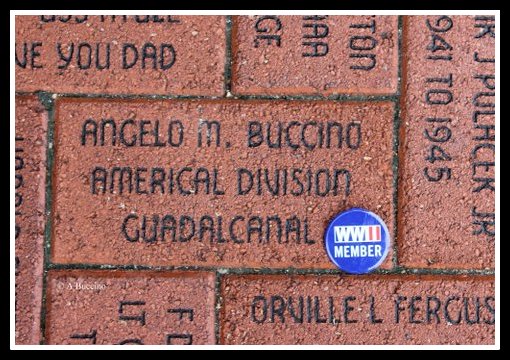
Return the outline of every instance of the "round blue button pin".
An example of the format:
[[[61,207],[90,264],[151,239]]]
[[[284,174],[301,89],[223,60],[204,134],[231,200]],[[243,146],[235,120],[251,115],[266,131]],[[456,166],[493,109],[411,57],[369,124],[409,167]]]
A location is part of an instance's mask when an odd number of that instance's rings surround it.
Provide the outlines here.
[[[325,245],[328,255],[332,262],[342,270],[349,273],[356,274],[362,274],[367,273],[377,268],[384,260],[388,253],[390,245],[390,240],[388,228],[382,219],[372,212],[361,208],[352,208],[336,216],[330,223],[325,234]]]

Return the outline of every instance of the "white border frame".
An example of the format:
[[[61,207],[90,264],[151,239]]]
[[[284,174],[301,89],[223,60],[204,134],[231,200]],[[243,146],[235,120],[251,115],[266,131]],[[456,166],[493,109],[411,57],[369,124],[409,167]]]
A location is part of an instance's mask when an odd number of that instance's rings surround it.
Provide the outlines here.
[[[186,10],[165,11],[129,10],[117,10],[113,11],[101,10],[88,10],[84,11],[72,10],[10,10],[10,19],[10,141],[10,258],[11,262],[10,275],[10,348],[15,350],[24,349],[28,350],[81,349],[91,350],[96,349],[121,349],[115,345],[15,345],[15,244],[14,240],[15,214],[14,202],[15,198],[14,182],[15,172],[15,63],[15,15],[137,15],[141,13],[148,15],[304,15],[367,15],[494,15],[496,22],[496,57],[495,70],[496,86],[501,87],[500,78],[500,10],[404,10],[379,10],[375,11],[343,10],[248,10],[241,11],[223,10],[194,11]],[[124,347],[122,349],[154,350],[155,349],[175,350],[180,349],[188,350],[193,349],[205,350],[218,349],[244,349],[248,350],[257,349],[336,349],[340,350],[381,349],[457,349],[500,349],[500,343],[500,234],[499,230],[500,218],[500,202],[499,195],[500,173],[499,167],[500,161],[500,93],[499,88],[496,92],[496,185],[495,200],[496,204],[495,271],[495,293],[496,303],[495,345],[195,345],[189,346],[175,345],[171,347],[164,345],[147,345]]]

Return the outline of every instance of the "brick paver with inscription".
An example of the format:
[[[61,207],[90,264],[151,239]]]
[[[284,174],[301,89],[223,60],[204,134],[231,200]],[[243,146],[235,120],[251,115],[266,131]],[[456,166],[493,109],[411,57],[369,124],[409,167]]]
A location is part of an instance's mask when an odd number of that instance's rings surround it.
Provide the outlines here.
[[[495,56],[494,20],[488,16],[421,17],[411,16],[405,18],[404,37],[404,95],[401,99],[402,115],[400,162],[401,170],[400,224],[399,263],[406,266],[448,268],[489,269],[494,267],[495,206],[494,202],[495,152]],[[445,228],[450,233],[445,237]]]
[[[494,338],[495,311],[493,278],[478,278],[394,276],[296,276],[253,275],[249,276],[226,276],[222,284],[223,309],[220,318],[222,325],[221,342],[228,344],[368,344],[491,344]]]
[[[213,273],[176,272],[168,273],[141,272],[67,271],[51,270],[49,274],[47,294],[46,331],[46,340],[48,344],[169,344],[179,344],[183,345],[196,344],[215,344],[214,294],[215,278]]]
[[[16,16],[16,87],[18,91],[31,91],[44,90],[49,92],[89,94],[160,94],[221,96],[224,92],[225,46],[225,18],[220,16],[58,16]]]
[[[18,96],[16,100],[15,176],[15,214],[16,218],[15,233],[15,244],[16,254],[15,259],[16,295],[16,341],[22,344],[31,344],[40,342],[40,316],[43,281],[43,245],[45,224],[46,160],[48,112],[35,96]]]
[[[286,95],[319,94],[324,95],[347,94],[392,94],[397,91],[398,77],[398,16],[240,16],[233,19],[232,58],[232,93],[237,94],[263,94]]]
[[[495,15],[432,15],[318,16],[310,14],[245,16],[161,15],[16,15],[15,27],[15,206],[16,223],[11,240],[15,242],[15,333],[13,345],[305,345],[495,345],[499,304],[495,293],[496,243],[495,202],[496,146]],[[390,240],[388,256],[372,274],[352,275],[338,269],[328,256],[324,238],[329,223],[339,212],[361,207],[377,214],[388,227]],[[360,254],[345,252],[342,256],[356,258]]]
[[[55,185],[52,260],[57,263],[120,264],[297,268],[335,268],[324,254],[323,231],[332,216],[348,207],[361,206],[378,212],[388,224],[393,225],[392,180],[392,131],[380,131],[392,127],[394,105],[390,102],[355,103],[248,101],[91,101],[62,99],[56,103],[54,181]],[[392,268],[390,255],[384,267]],[[374,188],[368,194],[366,187]]]

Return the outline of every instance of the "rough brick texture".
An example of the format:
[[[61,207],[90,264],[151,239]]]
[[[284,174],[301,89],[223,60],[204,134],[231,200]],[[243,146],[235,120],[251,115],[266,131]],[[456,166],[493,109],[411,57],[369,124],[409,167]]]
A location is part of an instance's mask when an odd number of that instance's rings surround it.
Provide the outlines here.
[[[15,212],[16,216],[15,235],[15,246],[16,316],[16,342],[20,344],[39,344],[40,338],[40,319],[42,288],[43,262],[43,246],[45,223],[46,146],[47,136],[48,114],[36,96],[16,96],[15,180]]]
[[[80,16],[24,15],[15,19],[16,147],[15,191],[16,307],[16,344],[137,344],[199,345],[262,344],[393,345],[493,345],[498,340],[495,239],[495,16],[317,16],[259,15],[255,16],[105,15]],[[328,256],[323,238],[330,223],[338,255],[355,259],[372,240],[371,227],[335,227],[334,217],[353,207],[364,208],[378,215],[389,229],[390,249],[385,261],[369,275],[349,275],[338,269]]]

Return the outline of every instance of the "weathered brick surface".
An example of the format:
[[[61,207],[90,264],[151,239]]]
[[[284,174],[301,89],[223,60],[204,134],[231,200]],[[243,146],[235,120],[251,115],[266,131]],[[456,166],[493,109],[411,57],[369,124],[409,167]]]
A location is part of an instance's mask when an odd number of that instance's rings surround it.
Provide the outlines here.
[[[122,94],[198,95],[221,96],[224,92],[225,41],[225,16],[117,16],[113,19],[109,16],[56,16],[16,16],[16,87],[18,91],[33,91],[42,90],[63,93]]]
[[[222,283],[221,343],[228,344],[423,344],[494,344],[495,318],[494,284],[492,278],[392,276],[287,276],[254,275],[250,276],[227,276]]]
[[[16,216],[15,235],[15,246],[16,316],[16,344],[39,344],[40,338],[40,316],[42,296],[43,251],[43,245],[45,222],[46,145],[47,137],[48,113],[35,96],[16,96],[15,182],[15,212]]]
[[[50,271],[48,283],[48,305],[46,319],[46,341],[50,344],[154,344],[158,345],[171,344],[185,345],[214,344],[215,340],[214,323],[214,274],[199,273],[173,273],[98,271]]]
[[[462,16],[411,16],[405,18],[404,35],[404,81],[405,91],[402,100],[402,132],[400,151],[401,184],[399,234],[399,264],[411,267],[487,269],[494,268],[495,154],[495,96],[494,63],[488,61],[494,58],[495,39],[485,32],[495,22],[486,17]]]
[[[56,105],[55,186],[52,261],[59,263],[88,263],[166,265],[186,265],[268,267],[333,268],[323,246],[323,231],[333,216],[348,207],[359,206],[377,211],[392,229],[393,222],[392,191],[392,132],[380,131],[392,126],[394,107],[390,102],[361,103],[226,101],[102,101],[62,100]],[[256,135],[260,126],[265,134],[268,125],[272,125],[270,143],[277,144],[278,127],[283,128],[280,147],[270,147],[261,137]],[[218,121],[219,127],[212,128],[211,147],[207,146],[207,128],[205,121]],[[121,167],[125,169],[122,189],[119,183]],[[111,119],[115,125],[101,126],[103,119]],[[220,128],[219,147],[216,146],[216,128]],[[173,138],[168,140],[168,129],[173,129]],[[385,267],[392,267],[390,254]],[[334,130],[328,131],[328,124],[336,124]],[[178,132],[182,125],[182,145]],[[116,132],[113,146],[112,127]],[[204,142],[199,145],[198,133]],[[141,125],[147,134],[141,135]]]
[[[301,16],[235,16],[233,22],[232,57],[233,61],[232,76],[232,90],[233,94],[282,95],[391,94],[397,92],[398,76],[398,32],[396,16],[324,16],[319,17]]]

